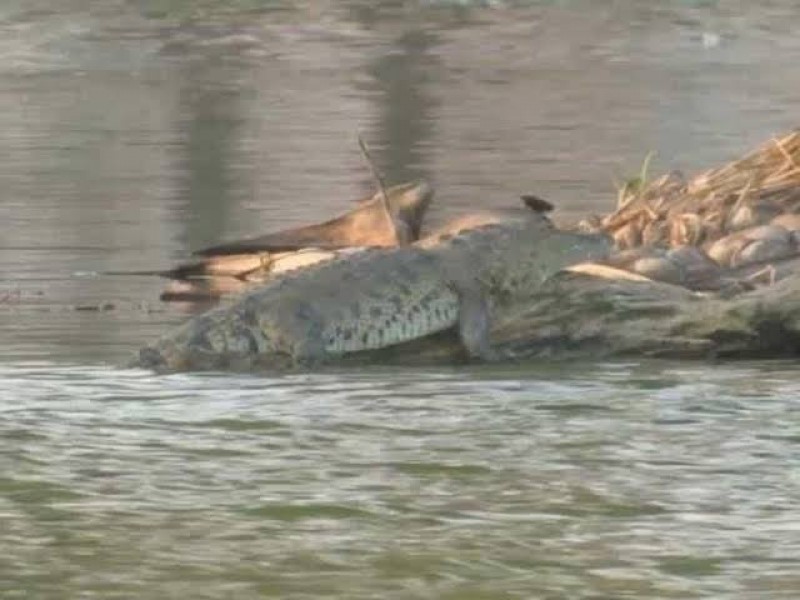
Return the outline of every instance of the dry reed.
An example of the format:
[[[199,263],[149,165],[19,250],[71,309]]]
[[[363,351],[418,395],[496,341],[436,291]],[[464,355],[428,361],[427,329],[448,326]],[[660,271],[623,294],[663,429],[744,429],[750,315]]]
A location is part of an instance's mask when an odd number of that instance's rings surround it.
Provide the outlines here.
[[[626,185],[619,191],[617,209],[600,220],[599,228],[611,234],[620,249],[642,246],[657,246],[676,247],[684,244],[705,245],[732,232],[768,222],[779,214],[800,213],[800,128],[781,137],[773,138],[742,158],[700,174],[687,181],[679,173],[673,172],[649,182],[644,180],[645,172],[631,185]]]

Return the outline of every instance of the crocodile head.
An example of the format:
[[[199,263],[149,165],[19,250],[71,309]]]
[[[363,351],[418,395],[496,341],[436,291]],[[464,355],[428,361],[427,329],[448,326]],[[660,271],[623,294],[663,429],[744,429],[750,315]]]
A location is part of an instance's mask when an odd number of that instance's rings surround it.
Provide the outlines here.
[[[191,370],[249,370],[258,365],[275,369],[285,368],[293,364],[292,358],[285,350],[279,338],[268,338],[265,334],[243,320],[240,313],[232,314],[215,309],[187,321],[170,335],[142,348],[130,363],[131,367],[149,369],[160,373]]]

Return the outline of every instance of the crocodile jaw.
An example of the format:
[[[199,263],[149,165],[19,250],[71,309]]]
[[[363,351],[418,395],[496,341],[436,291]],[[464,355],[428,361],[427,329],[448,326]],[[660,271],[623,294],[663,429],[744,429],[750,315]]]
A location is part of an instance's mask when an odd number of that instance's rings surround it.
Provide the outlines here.
[[[223,308],[217,308],[187,322],[171,335],[163,338],[154,344],[141,349],[133,365],[161,372],[220,369],[245,370],[256,366],[260,360],[267,358],[277,367],[292,363],[287,354],[273,341],[267,340],[258,329],[243,321],[239,313],[227,311]]]

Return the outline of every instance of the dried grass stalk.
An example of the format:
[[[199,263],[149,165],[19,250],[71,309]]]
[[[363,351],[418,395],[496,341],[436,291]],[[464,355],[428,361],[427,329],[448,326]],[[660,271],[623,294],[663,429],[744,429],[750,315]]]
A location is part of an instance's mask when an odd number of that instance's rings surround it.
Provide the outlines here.
[[[637,185],[627,185],[620,190],[616,210],[600,220],[600,228],[609,233],[623,248],[639,244],[672,247],[688,243],[697,245],[710,243],[736,230],[768,222],[777,215],[800,213],[800,130],[795,130],[781,137],[774,138],[740,159],[699,174],[687,181],[679,173],[673,172],[647,183],[642,177],[636,180]]]

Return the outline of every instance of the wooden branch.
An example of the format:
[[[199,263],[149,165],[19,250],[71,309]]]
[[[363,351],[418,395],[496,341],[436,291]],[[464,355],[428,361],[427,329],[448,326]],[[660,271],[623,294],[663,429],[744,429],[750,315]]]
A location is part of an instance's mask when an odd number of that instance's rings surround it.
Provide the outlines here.
[[[358,143],[364,157],[376,181],[381,194],[382,202],[386,218],[391,227],[394,232],[395,244],[399,246],[407,245],[412,241],[410,232],[403,229],[392,211],[386,191],[386,187],[383,179],[370,153],[366,143],[360,134],[357,135]]]
[[[506,315],[494,330],[495,344],[520,357],[550,356],[554,357],[657,356],[680,358],[741,357],[758,358],[797,355],[800,351],[800,276],[794,275],[774,285],[726,298],[719,295],[698,294],[670,284],[624,280],[612,281],[567,273],[552,282],[543,293],[530,304]]]

